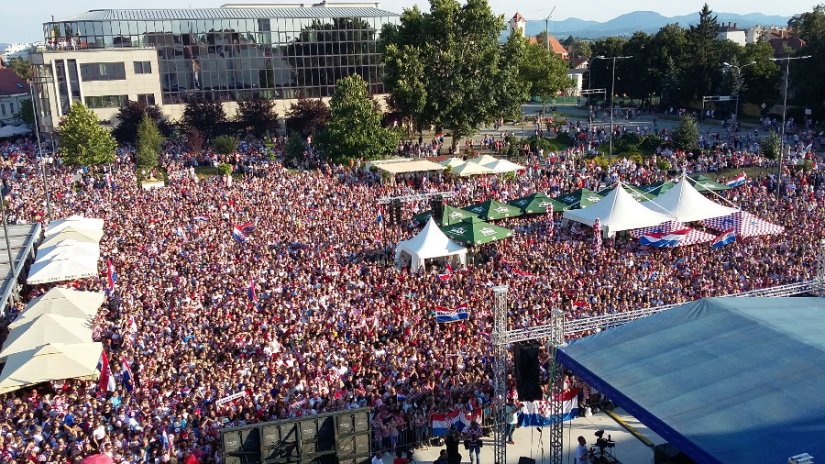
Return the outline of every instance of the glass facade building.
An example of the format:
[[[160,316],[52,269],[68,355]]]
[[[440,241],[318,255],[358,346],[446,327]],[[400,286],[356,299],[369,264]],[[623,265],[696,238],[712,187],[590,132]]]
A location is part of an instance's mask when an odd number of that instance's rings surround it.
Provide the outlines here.
[[[370,93],[384,94],[382,65],[377,43],[383,24],[398,23],[399,15],[370,6],[322,6],[302,7],[229,6],[208,9],[128,10],[95,10],[70,18],[44,24],[44,38],[49,51],[132,48],[153,48],[157,50],[159,70],[152,70],[149,63],[135,64],[135,73],[155,73],[160,80],[163,104],[182,103],[192,97],[204,97],[230,102],[248,94],[275,99],[292,99],[302,95],[306,97],[327,97],[333,95],[337,79],[358,73],[368,82]],[[81,79],[116,80],[122,75],[121,64],[80,67]]]

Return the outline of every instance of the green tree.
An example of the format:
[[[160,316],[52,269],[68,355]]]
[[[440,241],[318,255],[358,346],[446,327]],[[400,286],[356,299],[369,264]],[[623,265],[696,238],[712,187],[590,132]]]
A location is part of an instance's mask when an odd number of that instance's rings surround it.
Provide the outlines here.
[[[388,102],[389,106],[411,124],[413,130],[421,132],[428,119],[424,113],[427,101],[427,81],[425,73],[425,66],[418,48],[408,45],[400,46],[394,43],[389,43],[384,50],[385,74],[385,82],[390,91]]]
[[[251,131],[256,137],[260,138],[275,131],[278,125],[278,115],[275,111],[274,100],[258,97],[239,99],[237,109],[236,120],[246,129]]]
[[[314,134],[324,127],[330,118],[330,110],[326,103],[319,99],[310,99],[300,96],[297,102],[292,104],[288,113],[287,112],[286,126],[289,131],[294,131],[299,133],[305,138]]]
[[[140,168],[150,170],[154,168],[158,165],[158,160],[164,139],[154,119],[145,114],[138,127],[137,142],[136,164]]]
[[[118,110],[117,119],[120,121],[111,133],[120,144],[125,144],[136,145],[138,138],[138,129],[144,118],[148,116],[154,123],[164,137],[171,137],[172,130],[171,125],[162,113],[159,107],[155,106],[149,106],[142,102],[132,101],[127,101],[127,103]]]
[[[514,98],[501,98],[514,85],[512,68],[517,68],[519,63],[508,58],[498,40],[504,26],[503,17],[494,15],[487,0],[469,0],[462,4],[457,0],[431,0],[429,13],[422,13],[415,8],[405,11],[398,26],[385,28],[387,38],[382,38],[384,50],[391,50],[388,45],[395,44],[401,51],[405,45],[416,48],[418,58],[424,67],[422,82],[426,91],[426,102],[422,110],[419,125],[432,125],[448,129],[452,134],[455,148],[461,138],[474,132],[480,125],[504,114],[513,113]],[[386,70],[389,76],[402,76],[403,68]],[[386,82],[390,94],[397,92],[392,82]],[[400,62],[390,60],[387,66],[394,66]]]
[[[760,150],[763,155],[768,158],[773,160],[778,158],[780,149],[780,137],[775,131],[771,131],[760,143]]]
[[[695,118],[689,115],[686,115],[681,118],[679,126],[673,131],[672,139],[675,146],[687,152],[692,152],[698,148],[699,136],[699,127]]]
[[[92,111],[76,100],[68,112],[61,121],[59,127],[59,133],[61,140],[61,156],[65,164],[73,166],[91,166],[114,162],[117,144],[110,132],[101,126],[97,117]]]
[[[685,93],[681,85],[681,78],[685,64],[689,60],[687,35],[684,29],[677,24],[668,24],[660,29],[652,38],[651,48],[647,51],[651,56],[651,79],[655,82],[652,84],[660,90],[653,90],[661,93],[661,102],[665,105],[679,105],[684,99]]]
[[[239,142],[237,138],[227,135],[221,135],[213,138],[212,143],[214,147],[216,152],[220,154],[227,155],[232,153],[236,151]]]
[[[612,79],[613,71],[613,60],[609,58],[620,56],[624,56],[627,39],[619,37],[609,37],[594,41],[591,47],[594,57],[604,57],[604,59],[595,59],[591,60],[589,77],[592,88],[605,89],[606,93],[605,96],[606,100],[612,100],[609,94],[613,83]],[[617,60],[615,71],[615,94],[624,94],[623,85],[625,78],[629,78],[627,71],[627,60]]]
[[[567,75],[568,69],[565,62],[552,52],[548,51],[539,44],[530,44],[524,39],[519,36],[512,36],[504,46],[505,54],[519,60],[518,80],[527,85],[528,96],[534,96],[546,101],[555,96],[561,91],[570,87],[570,80]],[[511,43],[517,40],[519,44]],[[505,68],[502,73],[507,72]]]
[[[28,124],[34,124],[34,111],[31,99],[29,99],[21,102],[20,107],[20,111],[16,117]]]
[[[192,98],[186,102],[182,121],[185,126],[196,129],[202,133],[208,138],[212,138],[219,134],[223,126],[226,122],[226,117],[221,101],[201,98]]]
[[[790,81],[791,90],[789,94],[794,96],[793,100],[812,109],[815,117],[821,118],[825,112],[825,108],[822,103],[825,102],[825,82],[822,78],[825,73],[825,4],[820,4],[811,11],[794,16],[789,22],[789,27],[798,34],[799,38],[805,41],[805,45],[798,51],[797,56],[811,55],[810,59],[796,61],[790,64]]]
[[[304,156],[306,149],[306,143],[304,138],[298,132],[291,132],[286,142],[285,149],[285,160],[287,164],[297,168],[300,161]]]
[[[28,59],[20,58],[11,58],[8,63],[8,68],[12,69],[19,77],[26,80],[30,80],[32,76],[31,69],[31,63]]]
[[[689,48],[692,54],[688,65],[685,69],[682,78],[682,84],[688,96],[694,101],[700,101],[704,95],[709,95],[716,89],[721,77],[721,70],[720,66],[721,60],[720,52],[722,41],[718,36],[719,26],[717,19],[706,3],[699,13],[699,20],[697,24],[690,26],[687,36]]]
[[[740,94],[740,99],[744,102],[750,102],[760,105],[764,103],[767,107],[778,101],[779,97],[777,90],[780,83],[781,73],[779,65],[771,60],[773,56],[773,48],[768,42],[760,41],[747,44],[739,61],[743,63],[753,63],[742,70],[743,89]]]
[[[339,163],[360,158],[369,159],[380,158],[394,151],[399,141],[399,134],[395,129],[382,127],[382,114],[376,110],[373,102],[368,95],[366,82],[359,75],[352,75],[338,81],[336,91],[331,100],[330,105],[331,118],[317,138],[317,144],[323,156]]]

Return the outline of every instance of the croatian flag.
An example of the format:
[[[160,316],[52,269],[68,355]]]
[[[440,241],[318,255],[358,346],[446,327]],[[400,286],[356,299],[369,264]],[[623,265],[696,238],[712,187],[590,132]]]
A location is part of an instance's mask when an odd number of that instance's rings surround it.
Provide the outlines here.
[[[524,402],[521,410],[519,414],[519,425],[522,427],[535,426],[539,427],[552,424],[559,421],[568,421],[574,419],[578,414],[578,389],[569,389],[564,391],[559,399],[563,402],[562,411],[562,415],[552,415],[551,401],[538,401]]]
[[[98,391],[101,392],[105,390],[111,392],[115,391],[116,387],[114,376],[113,376],[108,358],[104,350],[97,365],[97,368],[100,372],[98,384]]]
[[[729,229],[716,237],[711,246],[712,249],[717,249],[736,241],[736,234],[733,229]]]
[[[247,294],[250,300],[253,302],[257,301],[257,296],[255,288],[254,279],[250,278],[248,287],[247,288]]]
[[[432,436],[445,436],[452,426],[456,427],[458,431],[462,431],[469,426],[472,421],[480,418],[480,414],[478,411],[472,412],[455,411],[445,414],[432,414],[431,416]]]
[[[118,276],[110,258],[107,258],[107,285],[106,292],[111,295],[115,288],[116,283],[118,278]]]
[[[747,182],[747,178],[746,174],[743,172],[736,177],[726,182],[726,186],[732,188],[737,187],[743,185]]]
[[[654,232],[643,235],[640,239],[640,244],[649,246],[662,248],[663,247],[675,247],[681,244],[687,237],[691,229],[687,228],[670,232]]]
[[[243,223],[235,225],[232,231],[232,236],[237,242],[243,243],[246,241],[247,237],[256,227],[256,223],[252,221],[248,221]]]
[[[462,321],[468,319],[469,315],[467,311],[468,307],[465,303],[453,310],[443,307],[438,307],[435,312],[437,323],[450,323]]]
[[[445,267],[445,273],[441,274],[438,274],[438,279],[441,281],[445,281],[449,280],[452,276],[453,272],[453,268],[450,264],[446,264]]]
[[[125,357],[121,357],[121,363],[122,367],[121,374],[121,380],[124,387],[127,391],[131,393],[134,388],[134,378],[131,371],[130,364]]]

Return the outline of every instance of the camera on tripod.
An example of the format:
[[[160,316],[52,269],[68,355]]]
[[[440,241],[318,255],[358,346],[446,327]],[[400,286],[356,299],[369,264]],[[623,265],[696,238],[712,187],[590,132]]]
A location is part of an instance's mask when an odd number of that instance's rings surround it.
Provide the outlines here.
[[[611,435],[608,434],[608,437],[605,439],[603,436],[605,432],[604,430],[599,430],[594,434],[597,438],[595,445],[602,453],[607,448],[611,448],[615,447],[616,443],[612,440]]]

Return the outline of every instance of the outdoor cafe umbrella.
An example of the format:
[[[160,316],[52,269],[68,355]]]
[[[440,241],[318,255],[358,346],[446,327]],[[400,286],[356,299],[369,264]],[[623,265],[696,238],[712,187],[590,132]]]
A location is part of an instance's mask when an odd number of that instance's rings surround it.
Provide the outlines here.
[[[98,274],[97,261],[97,257],[93,256],[76,259],[58,256],[52,259],[40,261],[36,261],[32,264],[27,282],[30,285],[41,284],[93,277]]]
[[[99,243],[100,239],[90,235],[75,231],[64,231],[46,238],[40,243],[39,248],[43,248],[53,246],[60,242],[68,240],[92,243]]]
[[[645,191],[638,187],[633,186],[628,184],[622,183],[622,187],[635,199],[641,202],[646,201],[652,199],[656,197],[656,195]],[[599,195],[605,196],[615,187],[612,185],[598,192]]]
[[[719,183],[708,177],[704,175],[698,175],[693,177],[687,176],[688,181],[692,184],[695,189],[700,192],[703,193],[711,191],[721,191],[728,190],[732,187]]]
[[[478,218],[472,217],[452,225],[442,227],[443,232],[452,239],[466,244],[478,245],[509,237],[514,233],[511,230],[485,222]]]
[[[443,216],[441,219],[440,225],[450,225],[470,217],[478,217],[473,213],[450,205],[445,204],[443,208]],[[426,211],[413,216],[414,221],[420,224],[426,223],[432,214],[432,211]]]
[[[100,257],[100,246],[96,243],[71,241],[65,240],[48,247],[40,248],[37,252],[36,257],[36,261],[44,261],[57,258],[78,259],[84,259],[93,258],[96,262]]]
[[[638,190],[646,194],[652,199],[672,189],[676,184],[670,181],[660,181],[655,183],[644,185],[637,187]]]
[[[34,318],[30,321],[11,330],[0,353],[0,360],[4,359],[11,354],[35,348],[50,343],[83,343],[92,341],[92,332],[87,320],[50,314],[46,314]]]
[[[520,208],[525,214],[537,214],[546,213],[549,211],[561,211],[567,206],[549,197],[544,192],[538,192],[533,194],[507,202],[511,205]]]
[[[4,367],[0,376],[0,395],[33,385],[49,381],[70,379],[93,380],[100,376],[97,367],[102,351],[102,344],[98,342],[87,342],[70,344],[51,343],[13,354],[6,358]]]
[[[66,218],[56,220],[51,222],[43,234],[48,237],[67,230],[72,230],[89,235],[93,233],[102,233],[104,224],[103,219],[95,218],[88,218],[78,215],[74,215]]]
[[[464,209],[484,220],[495,220],[513,217],[517,217],[522,215],[522,211],[517,207],[495,201],[496,200],[488,199],[487,201],[463,208]]]

